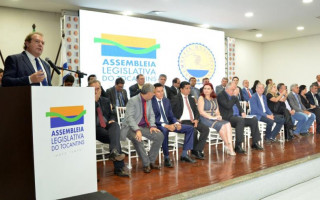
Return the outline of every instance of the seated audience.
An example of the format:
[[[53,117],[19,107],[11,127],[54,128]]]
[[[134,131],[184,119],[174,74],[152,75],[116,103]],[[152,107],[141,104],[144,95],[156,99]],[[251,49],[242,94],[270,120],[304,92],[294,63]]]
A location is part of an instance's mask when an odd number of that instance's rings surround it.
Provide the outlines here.
[[[197,102],[200,95],[200,91],[199,89],[195,87],[197,82],[197,79],[195,77],[191,77],[189,80],[189,81],[191,88],[191,93],[190,91],[191,96],[192,96],[194,97],[196,102]]]
[[[172,81],[172,85],[170,89],[171,89],[171,99],[179,93],[180,93],[179,86],[180,88],[180,79],[178,78],[174,78]]]
[[[90,82],[94,80],[97,80],[97,78],[95,74],[91,74],[92,75],[89,75],[87,80],[88,82],[88,86]],[[101,85],[101,96],[108,98],[107,97],[106,93],[102,86]]]
[[[206,83],[203,88],[203,92],[199,98],[198,103],[198,108],[200,115],[200,121],[205,125],[211,128],[214,128],[220,135],[225,144],[225,149],[227,153],[228,154],[233,156],[236,155],[232,143],[232,131],[230,123],[228,121],[222,120],[222,118],[220,114],[215,92],[214,93],[213,87],[211,83]]]
[[[128,101],[127,92],[124,88],[125,80],[122,78],[120,77],[115,80],[115,84],[114,86],[107,89],[106,92],[107,97],[110,101],[113,109],[114,109],[117,107],[124,107],[126,106]]]
[[[307,110],[301,101],[301,97],[299,95],[299,89],[298,84],[292,84],[290,88],[291,91],[288,96],[288,100],[291,107],[297,114],[297,118],[301,119],[299,120],[295,130],[294,133],[295,136],[300,137],[300,135],[308,135],[308,132],[309,128],[315,119],[315,115]]]
[[[198,159],[202,159],[203,161],[204,157],[203,150],[207,140],[209,132],[209,128],[203,124],[199,121],[200,115],[198,110],[194,99],[190,95],[190,83],[183,81],[180,85],[180,91],[178,95],[177,95],[171,100],[172,110],[175,116],[179,121],[182,124],[192,125],[194,128],[194,142],[193,149],[191,152],[193,156]],[[200,136],[198,137],[199,132]]]
[[[125,140],[127,136],[133,144],[138,154],[142,161],[143,167],[143,171],[146,173],[150,173],[152,169],[160,169],[160,166],[155,164],[161,145],[163,141],[164,137],[160,130],[156,128],[155,120],[155,116],[153,111],[152,104],[151,100],[154,95],[154,87],[151,83],[147,83],[142,86],[140,94],[133,97],[127,103],[125,116],[121,130],[121,140]],[[152,144],[148,154],[147,153],[144,146],[144,142],[141,137],[143,136],[152,141]]]
[[[252,88],[251,89],[253,94],[256,93],[256,88],[257,84],[261,83],[260,82],[259,80],[255,80]]]
[[[4,71],[4,70],[0,68],[0,88],[2,85],[2,79]]]
[[[110,154],[109,158],[113,161],[114,167],[114,174],[123,177],[128,177],[129,175],[124,169],[124,163],[123,158],[124,160],[125,155],[121,153],[120,136],[120,129],[119,125],[115,121],[115,116],[111,110],[110,103],[108,99],[101,96],[101,86],[99,80],[93,80],[89,83],[89,87],[94,87],[95,89],[96,125],[96,139],[103,143],[109,143]]]
[[[270,110],[267,104],[267,100],[265,95],[263,94],[264,90],[264,88],[263,84],[259,83],[256,87],[256,92],[252,97],[250,100],[251,114],[256,116],[258,120],[266,123],[267,124],[266,129],[265,142],[268,143],[272,142],[276,142],[278,141],[276,138],[285,121],[284,119],[278,116],[274,116],[272,112]],[[276,123],[276,126],[272,129],[274,123]]]
[[[197,162],[188,156],[188,150],[193,150],[193,134],[194,130],[193,126],[182,124],[180,124],[174,116],[172,112],[170,101],[168,98],[164,97],[164,89],[161,83],[154,84],[155,90],[155,95],[152,99],[152,105],[155,116],[155,123],[157,127],[164,135],[164,139],[162,145],[163,152],[165,160],[164,165],[169,168],[174,167],[169,157],[168,144],[168,138],[169,132],[185,133],[183,149],[181,157],[181,160],[192,163]]]
[[[267,79],[266,82],[264,93],[265,96],[267,93],[268,85],[273,83],[273,80],[271,79]]]
[[[239,82],[239,78],[236,76],[235,75],[232,79],[232,82],[234,82],[236,86],[239,90],[241,92],[239,92],[237,97],[239,100],[240,101],[244,101],[244,99],[243,95],[241,91],[241,89],[238,85]]]
[[[221,85],[216,86],[215,91],[217,96],[221,91],[223,91],[224,90],[228,82],[228,78],[227,77],[223,77],[221,81]]]
[[[136,79],[137,83],[129,87],[130,97],[130,98],[135,96],[139,94],[140,93],[142,88],[145,83],[145,78],[143,74],[138,74],[140,75],[137,75]]]
[[[249,87],[249,82],[248,80],[244,80],[243,83],[243,87],[241,91],[242,92],[243,100],[248,102],[251,98],[253,93],[253,92]]]
[[[247,153],[242,149],[242,144],[244,137],[244,127],[249,126],[251,130],[252,140],[252,149],[263,150],[263,148],[258,144],[261,138],[258,126],[258,121],[256,117],[248,118],[240,105],[239,99],[237,98],[240,91],[236,86],[237,85],[233,82],[227,84],[226,89],[218,95],[218,101],[222,116],[223,120],[228,120],[233,128],[234,126],[236,130],[236,142],[235,151],[238,153]]]
[[[63,86],[65,86],[72,87],[75,80],[73,76],[70,74],[66,75],[63,79]]]
[[[301,100],[302,103],[305,107],[307,109],[311,112],[315,114],[316,118],[316,133],[319,134],[320,132],[320,107],[315,104],[318,103],[318,99],[320,100],[317,96],[318,96],[316,92],[317,92],[318,88],[317,85],[313,85],[313,83],[310,87],[310,90],[307,94],[307,90],[305,85],[301,85],[299,88],[299,93]],[[312,104],[311,102],[312,100]]]
[[[209,78],[206,77],[202,79],[202,83],[204,87],[205,84],[210,82]],[[200,93],[204,92],[203,91],[202,92],[203,88],[202,86],[200,89]]]
[[[317,92],[320,97],[320,75],[319,73],[316,77],[316,79],[317,81],[312,84],[314,84],[318,86],[318,92]]]
[[[159,79],[158,80],[161,85],[163,85],[164,89],[163,92],[164,90],[164,97],[169,98],[167,99],[171,99],[171,95],[172,96],[170,87],[169,87],[165,85],[167,78],[168,77],[164,74],[160,74],[159,77]]]

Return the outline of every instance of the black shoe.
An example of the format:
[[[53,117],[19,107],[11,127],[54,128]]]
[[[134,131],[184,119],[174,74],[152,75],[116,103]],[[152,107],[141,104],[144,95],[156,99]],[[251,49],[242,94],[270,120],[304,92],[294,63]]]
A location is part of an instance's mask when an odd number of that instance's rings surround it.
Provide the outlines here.
[[[192,150],[191,150],[191,154],[197,159],[204,160],[204,156],[203,158],[201,154],[200,151]]]
[[[264,150],[258,143],[254,143],[251,147],[253,149],[260,150]]]
[[[151,169],[149,165],[148,166],[144,166],[143,169],[144,173],[150,173],[151,171]]]
[[[201,151],[199,151],[200,155],[204,158],[205,157],[203,152]]]
[[[121,161],[125,158],[125,154],[120,154],[115,148],[111,153],[109,157],[110,160],[115,161]]]
[[[117,170],[116,171],[115,169],[114,174],[120,177],[129,177],[130,176],[128,172],[127,172],[122,168]]]
[[[150,168],[152,169],[156,169],[160,170],[161,168],[161,166],[159,165],[153,164],[155,163],[150,163]]]
[[[170,159],[171,158],[167,158],[166,160],[165,158],[164,166],[169,168],[173,168],[173,165]]]
[[[300,133],[301,136],[306,136],[310,134],[307,132],[303,133]]]
[[[235,147],[235,151],[236,153],[245,154],[246,152],[242,147],[241,145],[236,145]]]
[[[184,157],[182,156],[181,155],[180,160],[184,162],[195,163],[196,163],[196,160],[194,160],[190,157],[188,155]]]

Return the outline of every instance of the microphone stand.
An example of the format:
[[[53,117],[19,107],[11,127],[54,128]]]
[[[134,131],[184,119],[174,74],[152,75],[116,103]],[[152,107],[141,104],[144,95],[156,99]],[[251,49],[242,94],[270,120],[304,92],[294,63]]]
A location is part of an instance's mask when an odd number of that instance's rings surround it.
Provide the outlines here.
[[[81,88],[81,78],[84,78],[82,77],[87,76],[87,74],[82,72],[78,70],[75,70],[77,71],[61,68],[63,67],[56,66],[57,69],[58,67],[58,69],[67,71],[72,72],[78,74],[79,81],[79,85]]]

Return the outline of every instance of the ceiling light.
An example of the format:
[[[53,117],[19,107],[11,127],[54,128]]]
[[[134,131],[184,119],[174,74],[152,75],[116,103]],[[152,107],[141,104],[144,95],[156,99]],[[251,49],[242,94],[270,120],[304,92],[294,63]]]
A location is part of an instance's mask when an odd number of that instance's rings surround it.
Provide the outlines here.
[[[306,4],[311,3],[314,1],[312,0],[302,0],[302,2]]]
[[[126,11],[122,12],[123,15],[128,16],[133,14],[132,11]]]
[[[303,26],[299,26],[296,28],[299,32],[300,31],[304,30],[304,27]]]
[[[252,12],[247,12],[246,14],[245,12],[245,17],[249,18],[254,16],[254,13]]]
[[[200,25],[202,28],[209,28],[211,26],[208,24],[204,24]]]
[[[257,39],[258,38],[261,38],[263,35],[260,33],[256,34]]]

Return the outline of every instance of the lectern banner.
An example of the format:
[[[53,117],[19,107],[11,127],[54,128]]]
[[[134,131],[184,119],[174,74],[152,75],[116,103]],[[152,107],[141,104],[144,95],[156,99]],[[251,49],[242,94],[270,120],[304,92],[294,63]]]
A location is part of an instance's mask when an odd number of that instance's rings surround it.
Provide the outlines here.
[[[90,88],[42,87],[32,87],[32,110],[34,153],[34,162],[36,195],[37,199],[58,199],[97,191],[96,164],[95,116],[94,103],[94,88]]]

